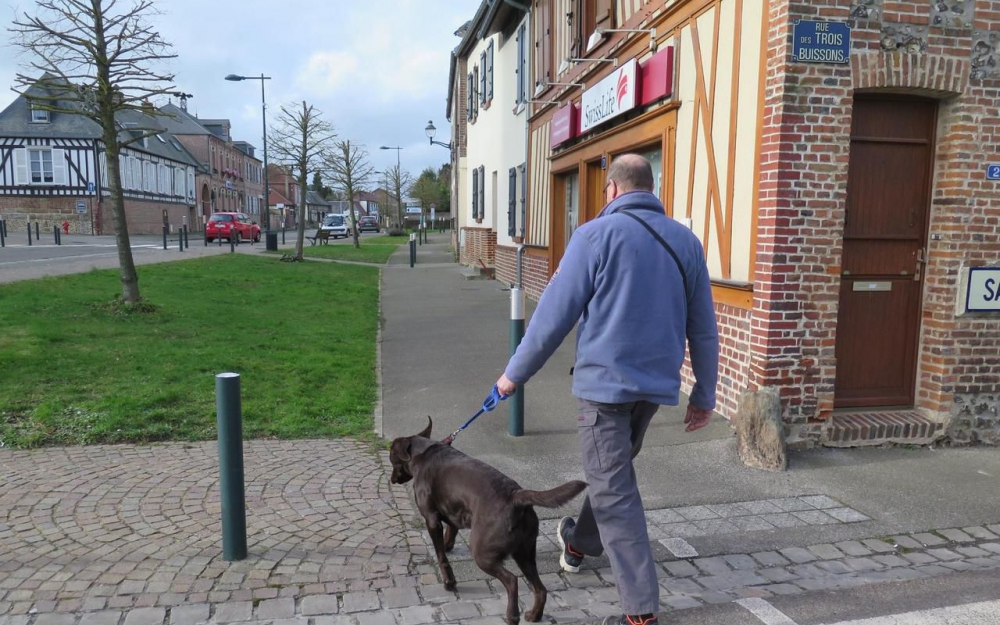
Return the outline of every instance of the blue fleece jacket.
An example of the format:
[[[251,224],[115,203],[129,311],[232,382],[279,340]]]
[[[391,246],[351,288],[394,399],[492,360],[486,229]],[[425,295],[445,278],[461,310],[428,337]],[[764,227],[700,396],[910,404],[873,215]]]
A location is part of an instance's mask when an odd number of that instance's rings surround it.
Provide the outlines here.
[[[681,369],[684,359],[686,338],[696,380],[690,402],[702,409],[715,409],[719,351],[717,325],[702,244],[690,230],[665,215],[662,204],[654,194],[642,191],[623,194],[607,205],[598,217],[576,229],[563,258],[540,299],[521,342],[504,373],[515,383],[524,384],[539,370],[578,321],[573,394],[580,398],[603,403],[622,403],[643,400],[663,405],[678,405]],[[683,266],[690,292],[686,294],[677,263],[646,229],[629,216],[618,213],[625,208],[645,221],[671,245]]]

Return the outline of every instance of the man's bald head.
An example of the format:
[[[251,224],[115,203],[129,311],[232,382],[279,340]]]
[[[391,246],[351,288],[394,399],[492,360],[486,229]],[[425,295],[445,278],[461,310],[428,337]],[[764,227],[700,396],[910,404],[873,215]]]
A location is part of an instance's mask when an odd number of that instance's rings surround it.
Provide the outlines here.
[[[634,191],[653,191],[654,183],[651,165],[647,159],[637,154],[622,154],[613,160],[608,172],[608,179],[616,184],[619,194]]]

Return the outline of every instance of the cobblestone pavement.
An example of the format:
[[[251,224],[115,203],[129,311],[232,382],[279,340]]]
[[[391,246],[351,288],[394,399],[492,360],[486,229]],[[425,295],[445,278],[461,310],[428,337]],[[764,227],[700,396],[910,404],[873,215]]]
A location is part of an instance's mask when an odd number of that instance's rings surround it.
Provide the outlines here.
[[[457,545],[452,561],[472,572],[453,593],[441,586],[407,487],[389,487],[385,454],[362,442],[344,441],[250,441],[245,444],[249,557],[235,564],[222,560],[215,443],[90,447],[0,452],[0,625],[170,625],[243,622],[260,625],[500,624],[506,601],[500,585],[474,568],[463,545]],[[1000,569],[1000,524],[714,557],[677,557],[678,539],[714,533],[763,531],[791,523],[818,525],[863,521],[868,517],[828,497],[814,496],[649,511],[648,515],[659,562],[663,610],[677,610],[735,600],[943,575],[964,570]],[[609,569],[591,569],[574,576],[553,571],[542,576],[550,594],[545,617],[548,622],[588,622],[616,613],[617,596]],[[541,568],[555,571],[550,521],[545,521],[539,543]]]

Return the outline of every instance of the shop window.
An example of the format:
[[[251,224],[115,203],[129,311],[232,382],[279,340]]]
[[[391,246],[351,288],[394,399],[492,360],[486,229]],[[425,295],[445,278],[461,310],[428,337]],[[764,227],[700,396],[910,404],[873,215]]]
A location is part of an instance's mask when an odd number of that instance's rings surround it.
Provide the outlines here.
[[[565,244],[567,247],[572,236],[579,224],[579,177],[578,173],[573,173],[565,176],[564,181],[565,189],[564,196],[565,200],[563,208],[565,211]]]
[[[662,192],[663,187],[662,183],[663,173],[663,152],[661,147],[657,146],[644,151],[640,151],[639,154],[649,160],[652,169],[654,185],[653,193],[663,202],[665,202]]]

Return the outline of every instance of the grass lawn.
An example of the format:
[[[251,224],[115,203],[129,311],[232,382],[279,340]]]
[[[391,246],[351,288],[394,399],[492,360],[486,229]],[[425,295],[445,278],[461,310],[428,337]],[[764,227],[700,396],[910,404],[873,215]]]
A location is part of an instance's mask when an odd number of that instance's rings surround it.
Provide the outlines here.
[[[395,242],[385,243],[388,237],[368,241],[361,239],[359,248],[355,248],[352,243],[347,243],[311,246],[307,245],[303,247],[303,257],[310,257],[375,263],[383,265],[398,248],[399,244]]]
[[[230,370],[241,374],[244,437],[297,438],[368,434],[372,428],[372,411],[376,397],[375,344],[378,321],[378,269],[368,267],[320,263],[283,263],[273,257],[236,254],[138,267],[142,295],[157,307],[156,312],[120,314],[105,306],[121,292],[117,269],[70,276],[0,285],[0,440],[5,446],[24,447],[51,445],[213,439],[216,435],[214,375]]]

